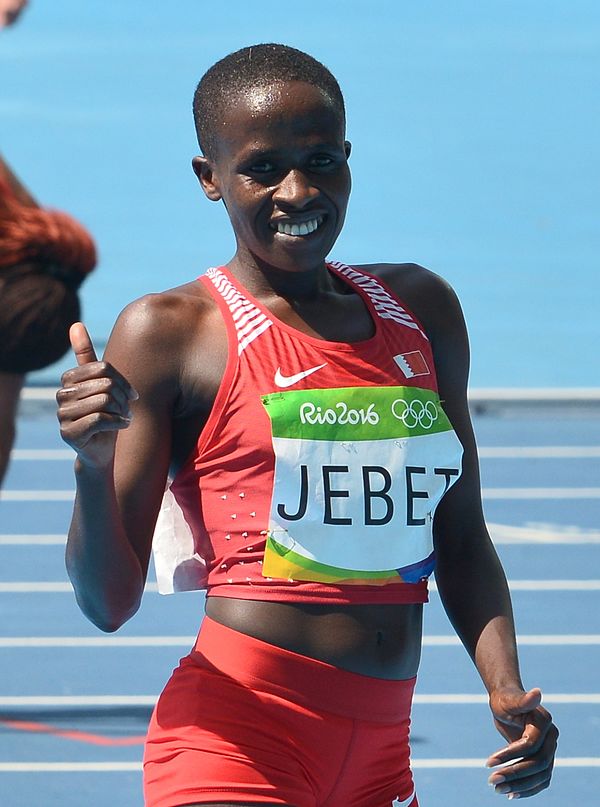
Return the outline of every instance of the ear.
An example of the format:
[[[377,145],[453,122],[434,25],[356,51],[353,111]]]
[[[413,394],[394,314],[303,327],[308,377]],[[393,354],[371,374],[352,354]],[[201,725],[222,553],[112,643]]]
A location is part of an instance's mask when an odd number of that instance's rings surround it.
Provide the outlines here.
[[[346,156],[347,160],[350,156],[352,148],[350,141],[345,141],[344,146]]]
[[[194,172],[198,179],[205,194],[210,201],[220,201],[222,197],[220,192],[218,180],[215,172],[213,163],[205,157],[201,156],[195,156],[192,161],[192,165]]]

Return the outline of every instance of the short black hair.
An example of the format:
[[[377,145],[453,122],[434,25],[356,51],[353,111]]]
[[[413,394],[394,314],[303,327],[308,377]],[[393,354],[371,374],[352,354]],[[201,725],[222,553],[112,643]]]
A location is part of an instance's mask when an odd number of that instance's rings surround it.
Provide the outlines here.
[[[266,43],[246,47],[228,55],[213,65],[203,76],[197,86],[194,96],[193,111],[198,143],[203,154],[212,159],[216,154],[216,127],[227,107],[232,105],[242,92],[271,83],[290,81],[302,81],[317,87],[328,96],[343,122],[345,121],[345,109],[343,96],[339,84],[329,69],[316,59],[300,50],[282,44]]]

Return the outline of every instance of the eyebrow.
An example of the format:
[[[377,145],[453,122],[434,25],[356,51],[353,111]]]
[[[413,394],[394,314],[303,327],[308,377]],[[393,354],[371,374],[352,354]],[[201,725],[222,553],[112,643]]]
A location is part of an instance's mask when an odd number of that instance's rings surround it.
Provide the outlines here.
[[[272,158],[286,152],[287,148],[285,146],[278,148],[265,148],[251,146],[241,157],[241,161],[245,162],[249,160],[260,158]],[[338,144],[331,141],[324,141],[308,145],[305,150],[315,152],[337,150],[343,151],[343,144]]]

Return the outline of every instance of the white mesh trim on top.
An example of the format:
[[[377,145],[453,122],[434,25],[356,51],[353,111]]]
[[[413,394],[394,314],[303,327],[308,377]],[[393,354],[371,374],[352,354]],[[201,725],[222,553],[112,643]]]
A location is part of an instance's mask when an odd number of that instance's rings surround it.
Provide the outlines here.
[[[219,269],[209,268],[206,274],[226,303],[231,313],[238,339],[238,356],[250,344],[273,324],[271,320],[252,303],[240,293],[224,274]]]
[[[333,261],[329,264],[339,272],[347,277],[367,294],[371,300],[378,316],[383,319],[390,319],[399,324],[418,331],[423,337],[429,341],[417,322],[413,318],[375,278],[364,274],[339,261]]]

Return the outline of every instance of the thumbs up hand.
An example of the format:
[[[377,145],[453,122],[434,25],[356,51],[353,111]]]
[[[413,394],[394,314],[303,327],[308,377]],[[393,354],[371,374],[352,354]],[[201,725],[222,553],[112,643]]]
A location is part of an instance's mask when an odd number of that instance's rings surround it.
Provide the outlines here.
[[[58,414],[62,439],[76,450],[79,459],[84,465],[100,469],[107,467],[113,461],[117,431],[129,427],[132,417],[130,402],[140,397],[125,378],[112,365],[98,360],[90,337],[83,323],[73,323],[69,335],[78,366],[64,373],[61,380],[62,386],[57,392]]]

